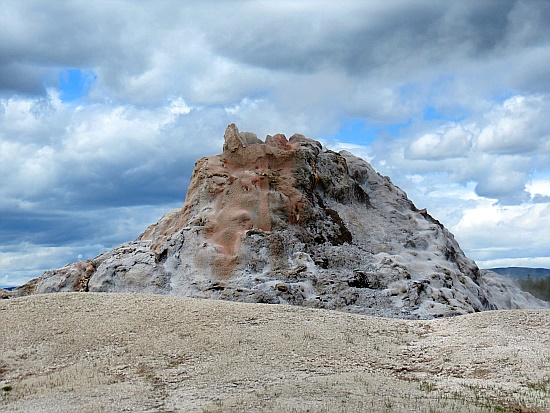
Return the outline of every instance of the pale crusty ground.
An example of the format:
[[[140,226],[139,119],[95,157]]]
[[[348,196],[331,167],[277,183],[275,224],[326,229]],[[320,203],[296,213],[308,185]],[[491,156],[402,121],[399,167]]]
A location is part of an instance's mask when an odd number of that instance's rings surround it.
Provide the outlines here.
[[[0,412],[7,412],[435,412],[550,412],[550,310],[495,311],[432,321],[406,321],[295,307],[202,300],[179,297],[130,294],[57,293],[0,301]]]

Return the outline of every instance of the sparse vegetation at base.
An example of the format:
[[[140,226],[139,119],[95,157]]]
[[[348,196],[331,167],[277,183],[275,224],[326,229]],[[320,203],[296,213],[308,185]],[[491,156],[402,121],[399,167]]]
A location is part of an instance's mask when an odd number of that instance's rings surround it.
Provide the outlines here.
[[[528,276],[528,277],[521,279],[516,280],[516,282],[521,289],[532,294],[534,296],[538,298],[543,300],[550,301],[550,277],[535,278]]]

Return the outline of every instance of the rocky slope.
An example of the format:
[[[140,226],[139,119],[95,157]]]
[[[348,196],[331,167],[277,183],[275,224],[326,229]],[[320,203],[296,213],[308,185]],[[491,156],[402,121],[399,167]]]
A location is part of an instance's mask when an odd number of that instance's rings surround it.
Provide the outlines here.
[[[336,153],[301,135],[293,135],[289,140],[283,135],[267,136],[265,143],[249,132],[240,132],[233,123],[226,130],[222,155],[198,159],[183,207],[168,213],[132,242],[121,245],[89,261],[70,264],[58,270],[50,271],[16,290],[15,295],[64,291],[137,292],[178,295],[249,302],[291,304],[376,315],[409,318],[431,318],[494,309],[541,308],[548,305],[524,293],[494,273],[485,280],[475,263],[464,255],[456,241],[443,225],[424,210],[418,210],[402,191],[387,178],[380,175],[366,162],[345,151]]]

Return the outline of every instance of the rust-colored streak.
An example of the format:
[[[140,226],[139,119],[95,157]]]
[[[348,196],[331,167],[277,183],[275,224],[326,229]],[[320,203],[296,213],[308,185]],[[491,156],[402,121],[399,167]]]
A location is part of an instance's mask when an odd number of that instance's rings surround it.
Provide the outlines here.
[[[189,225],[193,226],[204,227],[204,235],[208,243],[214,246],[215,253],[210,258],[213,270],[221,279],[229,278],[237,264],[242,241],[247,231],[253,228],[268,232],[272,230],[272,205],[270,205],[270,193],[278,192],[287,212],[287,222],[291,225],[300,224],[300,215],[307,201],[302,194],[295,186],[296,182],[292,172],[296,162],[296,152],[301,149],[299,142],[289,143],[285,136],[281,134],[266,138],[266,143],[257,143],[245,145],[238,136],[238,129],[229,127],[225,136],[226,141],[223,154],[198,160],[191,179],[185,203],[180,211],[174,216],[169,217],[157,227],[151,228],[146,232],[152,241],[152,249],[159,250],[170,235]]]

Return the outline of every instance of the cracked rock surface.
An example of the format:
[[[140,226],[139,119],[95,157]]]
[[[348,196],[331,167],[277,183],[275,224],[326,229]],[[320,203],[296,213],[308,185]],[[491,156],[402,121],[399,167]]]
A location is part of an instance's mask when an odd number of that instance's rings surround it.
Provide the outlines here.
[[[417,209],[402,190],[395,186],[388,177],[381,176],[365,161],[346,151],[336,153],[301,135],[294,135],[288,139],[283,135],[268,136],[263,142],[250,132],[240,132],[233,123],[226,129],[223,153],[197,160],[183,207],[168,213],[134,240],[86,262],[70,264],[61,269],[50,271],[14,291],[13,295],[67,291],[152,293],[259,303],[288,304],[381,316],[407,318],[431,318],[497,309],[548,308],[548,304],[522,292],[507,280],[493,273],[482,273],[473,261],[466,257],[451,233],[425,210]]]

